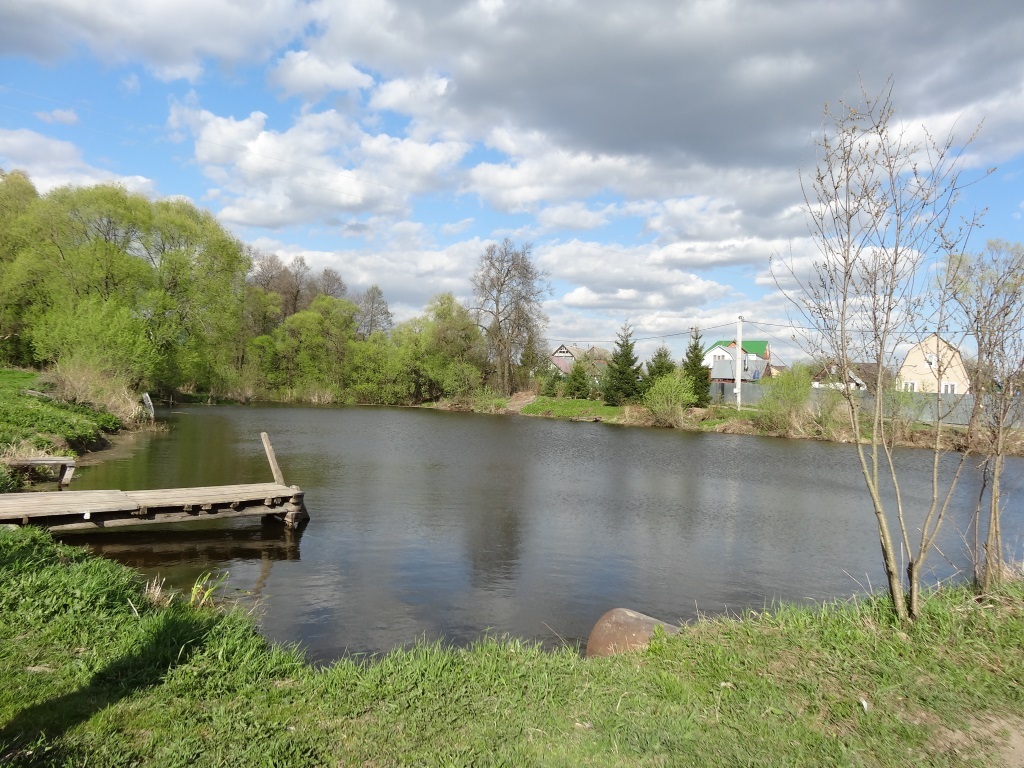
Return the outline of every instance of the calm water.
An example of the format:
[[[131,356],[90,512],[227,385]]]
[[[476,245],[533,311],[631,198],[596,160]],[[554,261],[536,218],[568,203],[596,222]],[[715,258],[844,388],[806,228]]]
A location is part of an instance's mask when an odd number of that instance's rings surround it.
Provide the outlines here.
[[[193,527],[65,537],[187,589],[204,571],[225,575],[224,592],[257,601],[264,633],[274,640],[300,642],[314,659],[330,660],[348,653],[380,652],[425,638],[467,645],[488,631],[554,644],[584,642],[595,621],[609,608],[625,606],[670,621],[786,601],[818,601],[884,586],[873,517],[851,446],[771,439],[409,409],[195,406],[163,414],[169,431],[141,436],[132,454],[77,471],[75,489],[129,489],[271,481],[259,433],[269,431],[287,483],[302,486],[312,521],[297,535],[253,520],[213,522],[201,530]],[[968,564],[965,541],[978,481],[966,479],[932,564],[932,579],[947,578]],[[1010,502],[1004,525],[1010,555],[1022,556],[1024,462],[1014,459],[1007,468],[1003,491]],[[905,495],[927,499],[928,452],[906,451],[900,459],[919,479],[904,489]]]

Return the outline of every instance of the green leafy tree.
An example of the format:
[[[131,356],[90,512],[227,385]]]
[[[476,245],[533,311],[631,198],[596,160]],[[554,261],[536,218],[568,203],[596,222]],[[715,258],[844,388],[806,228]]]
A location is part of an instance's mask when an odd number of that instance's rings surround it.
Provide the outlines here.
[[[386,405],[403,405],[412,402],[415,390],[414,373],[395,351],[393,344],[383,332],[377,332],[367,339],[357,341],[353,346],[353,378],[350,390],[352,396],[360,403]]]
[[[563,395],[568,398],[575,399],[585,399],[589,396],[591,388],[591,378],[588,372],[588,368],[585,362],[578,360],[574,363],[563,385]]]
[[[423,397],[430,400],[468,397],[482,385],[483,373],[486,363],[486,345],[480,330],[469,311],[458,302],[451,293],[444,293],[434,297],[428,306],[422,329],[424,336],[424,371],[425,375]]]
[[[687,349],[686,355],[683,361],[683,373],[690,379],[695,399],[694,406],[702,408],[707,407],[710,403],[710,372],[704,364],[704,359],[706,351],[702,343],[700,332],[695,332]]]
[[[635,353],[631,327],[626,322],[618,334],[615,348],[604,378],[604,399],[606,404],[616,406],[635,400],[640,394],[640,376],[641,366]]]

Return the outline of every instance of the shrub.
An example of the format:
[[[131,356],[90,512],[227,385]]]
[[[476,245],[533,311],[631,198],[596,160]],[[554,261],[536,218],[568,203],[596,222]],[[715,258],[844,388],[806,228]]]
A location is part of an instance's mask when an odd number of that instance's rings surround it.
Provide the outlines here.
[[[808,422],[812,415],[810,408],[812,373],[809,367],[799,364],[768,379],[763,379],[761,385],[766,390],[758,404],[759,411],[754,420],[758,427],[768,431],[801,434],[806,430]]]
[[[679,372],[656,378],[643,397],[643,403],[650,411],[657,426],[679,427],[682,423],[685,409],[694,405],[697,400],[691,379]]]

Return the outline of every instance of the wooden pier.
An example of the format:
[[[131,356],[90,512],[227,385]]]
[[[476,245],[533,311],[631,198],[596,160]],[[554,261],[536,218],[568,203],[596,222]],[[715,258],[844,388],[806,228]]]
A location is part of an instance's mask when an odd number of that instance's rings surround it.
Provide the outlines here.
[[[57,531],[93,530],[150,524],[180,523],[214,519],[253,516],[274,518],[293,528],[309,519],[304,503],[304,494],[298,487],[285,485],[268,437],[263,433],[263,440],[275,479],[274,483],[127,491],[113,490],[33,492],[0,495],[0,524],[39,525]]]

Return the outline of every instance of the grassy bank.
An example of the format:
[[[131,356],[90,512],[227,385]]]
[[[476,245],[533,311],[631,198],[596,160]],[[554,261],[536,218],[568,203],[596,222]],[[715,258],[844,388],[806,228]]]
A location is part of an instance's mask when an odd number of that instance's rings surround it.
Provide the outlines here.
[[[60,398],[35,372],[0,369],[0,491],[15,489],[23,477],[11,473],[3,462],[4,458],[51,455],[71,455],[104,446],[107,435],[122,429],[122,421],[112,414]]]
[[[421,646],[362,663],[343,661],[321,670],[307,665],[299,651],[266,644],[245,614],[210,608],[203,594],[148,598],[131,570],[58,544],[38,530],[0,531],[0,763],[12,765],[166,766],[261,765],[549,765],[556,766],[751,765],[1000,765],[1001,732],[1024,724],[1024,591],[1018,583],[982,601],[952,589],[929,601],[926,615],[905,634],[892,628],[884,599],[812,609],[785,608],[736,620],[703,620],[674,637],[658,637],[647,652],[584,661],[573,648],[551,654],[513,641],[485,641],[468,651]]]

